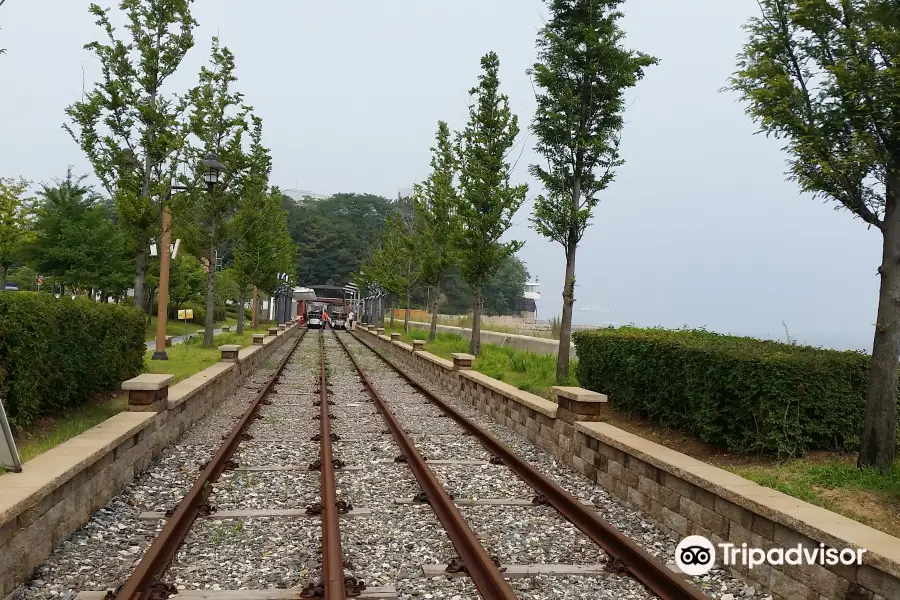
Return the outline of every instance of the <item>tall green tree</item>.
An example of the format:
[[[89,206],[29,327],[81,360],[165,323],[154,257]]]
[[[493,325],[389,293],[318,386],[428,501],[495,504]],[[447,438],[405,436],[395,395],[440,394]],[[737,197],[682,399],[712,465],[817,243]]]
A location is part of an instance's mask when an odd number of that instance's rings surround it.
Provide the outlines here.
[[[455,182],[458,166],[451,139],[450,130],[446,122],[439,121],[435,145],[432,149],[431,173],[424,183],[415,187],[413,199],[416,213],[416,249],[421,267],[421,283],[431,288],[433,301],[431,306],[432,318],[428,341],[434,341],[436,336],[437,320],[442,294],[442,284],[448,271],[456,261],[455,242],[459,235],[458,210],[459,199],[455,187]]]
[[[247,161],[243,146],[244,134],[249,128],[248,121],[250,108],[244,104],[242,94],[233,90],[233,85],[236,81],[234,54],[226,47],[220,46],[218,38],[212,39],[211,65],[200,68],[199,85],[188,92],[191,109],[188,128],[198,143],[190,149],[190,159],[194,167],[196,180],[202,180],[206,170],[203,159],[213,152],[226,168],[217,185],[205,190],[196,190],[182,196],[187,202],[179,205],[176,215],[188,249],[208,265],[208,280],[206,300],[207,309],[204,344],[208,346],[213,344],[215,293],[215,277],[217,258],[224,249],[224,243],[229,240],[229,227],[240,202]]]
[[[76,177],[70,167],[65,178],[50,186],[43,185],[34,206],[33,240],[28,249],[29,258],[40,273],[53,276],[68,286],[78,289],[102,291],[104,296],[120,294],[127,285],[130,266],[127,240],[124,233],[113,221],[109,208],[92,188],[84,183],[85,175]]]
[[[25,195],[31,182],[22,179],[0,178],[0,293],[5,291],[8,273],[11,266],[21,259],[31,236],[30,221],[31,201]]]
[[[125,22],[126,38],[120,38],[112,24],[111,11],[92,2],[89,10],[105,34],[105,42],[95,41],[84,46],[99,59],[103,77],[88,94],[65,110],[71,122],[63,126],[85,153],[102,185],[115,201],[120,223],[130,235],[134,257],[134,297],[139,306],[147,300],[144,287],[150,241],[161,226],[161,204],[167,193],[184,145],[184,133],[180,121],[185,104],[163,93],[163,86],[177,70],[185,55],[194,45],[193,30],[196,24],[189,10],[193,0],[120,0],[118,5]]]
[[[798,183],[802,191],[830,199],[882,234],[883,250],[879,272],[881,283],[869,378],[867,404],[858,465],[890,471],[895,458],[897,439],[897,381],[900,362],[900,67],[900,22],[896,0],[758,0],[762,15],[751,19],[745,27],[749,38],[743,49],[729,87],[740,94],[748,113],[766,134],[786,141],[790,179]]]
[[[175,311],[188,302],[195,302],[204,297],[205,287],[207,276],[207,270],[196,257],[186,252],[179,252],[176,258],[171,261],[169,287],[169,304]]]
[[[505,258],[514,255],[524,243],[519,241],[499,241],[512,224],[512,218],[525,200],[527,185],[510,185],[510,166],[507,157],[520,131],[517,116],[511,113],[507,96],[499,92],[499,58],[491,51],[481,59],[482,72],[477,86],[469,92],[476,99],[469,110],[469,121],[458,140],[457,153],[460,166],[460,191],[459,214],[461,229],[459,241],[461,273],[473,291],[473,325],[469,351],[476,355],[480,349],[480,324],[484,305],[483,288],[485,283],[497,270]]]
[[[394,298],[405,298],[405,308],[409,308],[413,290],[420,281],[422,263],[414,230],[412,211],[401,205],[388,217],[381,243],[362,265],[362,269],[368,280],[373,282],[390,295],[392,306]],[[404,329],[408,332],[408,310],[404,319]],[[393,310],[391,316],[391,326],[393,326]]]
[[[262,143],[262,120],[254,116],[250,149],[247,156],[247,171],[242,181],[241,200],[232,225],[233,255],[233,275],[239,290],[239,303],[243,308],[251,286],[270,294],[274,292],[278,284],[277,273],[293,273],[296,267],[295,260],[296,249],[288,232],[287,213],[282,207],[282,196],[278,189],[269,190],[269,179],[272,167],[270,152]],[[238,332],[243,332],[244,322],[243,311],[238,311]],[[257,327],[258,321],[251,325]],[[258,306],[254,313],[258,315]]]
[[[597,194],[607,188],[614,178],[615,168],[623,164],[619,151],[625,104],[624,93],[641,79],[646,68],[658,62],[656,58],[622,47],[624,34],[617,22],[624,15],[618,9],[624,0],[548,0],[550,18],[537,37],[538,61],[529,72],[538,88],[536,113],[531,128],[537,138],[536,149],[548,161],[546,166],[532,165],[529,170],[544,186],[546,194],[537,197],[531,219],[533,228],[543,236],[562,245],[565,258],[562,315],[556,373],[560,381],[569,375],[569,351],[574,302],[576,252],[598,202]]]

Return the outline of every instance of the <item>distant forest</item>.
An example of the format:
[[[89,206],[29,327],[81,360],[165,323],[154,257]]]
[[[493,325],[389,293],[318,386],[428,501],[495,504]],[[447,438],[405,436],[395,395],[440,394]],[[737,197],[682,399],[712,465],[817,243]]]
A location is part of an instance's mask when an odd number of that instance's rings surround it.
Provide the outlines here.
[[[298,248],[297,259],[297,272],[301,285],[318,284],[344,285],[350,281],[352,274],[359,271],[361,263],[380,240],[388,215],[397,209],[397,202],[380,196],[368,194],[338,193],[326,199],[308,199],[297,201],[287,196],[282,197],[283,206],[288,212],[288,230]],[[504,262],[497,274],[485,287],[485,314],[509,314],[515,311],[517,302],[521,297],[528,274],[525,264],[516,257],[511,257]],[[446,300],[440,311],[449,314],[464,314],[471,310],[472,297],[470,289],[454,269],[449,273],[444,285]],[[430,290],[420,288],[415,291],[411,300],[412,308],[425,308]],[[395,300],[395,306],[402,307],[403,298]]]

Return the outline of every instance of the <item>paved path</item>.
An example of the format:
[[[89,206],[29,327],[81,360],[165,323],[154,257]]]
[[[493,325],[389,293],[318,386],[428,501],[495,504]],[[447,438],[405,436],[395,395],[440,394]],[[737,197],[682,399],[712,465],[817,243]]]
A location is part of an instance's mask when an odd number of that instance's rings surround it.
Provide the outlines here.
[[[197,337],[197,333],[192,333],[185,336],[174,336],[172,340],[173,345],[180,344],[184,342],[185,338],[190,338]],[[145,343],[147,350],[155,350],[156,346],[156,341],[149,341]],[[214,336],[223,333],[223,329],[214,329]]]

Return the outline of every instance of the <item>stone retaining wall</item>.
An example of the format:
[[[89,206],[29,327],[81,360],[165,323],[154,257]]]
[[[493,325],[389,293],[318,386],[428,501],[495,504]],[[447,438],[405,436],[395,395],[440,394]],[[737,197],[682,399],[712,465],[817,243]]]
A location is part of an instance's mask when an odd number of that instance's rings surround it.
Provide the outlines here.
[[[547,354],[558,355],[559,341],[553,339],[522,335],[497,332],[481,329],[481,340],[482,344],[488,344],[511,348],[536,354]],[[455,333],[466,339],[471,339],[471,329],[453,326],[437,325],[437,331],[444,333]],[[410,321],[409,326],[420,330],[430,330],[430,323]],[[577,360],[575,345],[571,343],[570,350],[570,360]]]
[[[762,565],[750,570],[740,565],[735,570],[753,585],[781,600],[900,600],[900,539],[748,480],[606,424],[602,415],[575,415],[552,402],[471,370],[454,370],[454,363],[394,341],[362,331],[358,336],[382,350],[386,356],[439,383],[451,393],[458,394],[497,422],[510,428],[601,485],[625,503],[640,509],[676,541],[688,535],[702,535],[717,544],[725,542],[763,549],[797,547],[861,548],[866,550],[861,567],[807,565],[774,567]]]
[[[123,412],[25,463],[22,472],[0,474],[0,598],[4,597],[25,581],[36,567],[43,563],[56,547],[86,523],[94,512],[103,506],[149,466],[164,448],[177,439],[221,400],[229,396],[245,377],[269,357],[273,351],[297,336],[301,329],[293,327],[274,337],[267,337],[263,344],[242,349],[236,363],[220,362],[168,388],[167,407],[160,412]]]

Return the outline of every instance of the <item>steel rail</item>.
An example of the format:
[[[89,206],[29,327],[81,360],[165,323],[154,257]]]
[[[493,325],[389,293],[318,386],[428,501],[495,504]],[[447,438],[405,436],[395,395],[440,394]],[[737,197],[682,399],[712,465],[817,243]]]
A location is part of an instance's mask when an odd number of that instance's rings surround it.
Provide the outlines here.
[[[418,451],[411,439],[363,370],[340,336],[335,331],[334,335],[354,366],[382,416],[422,490],[426,493],[429,503],[465,566],[468,574],[481,596],[487,600],[515,600],[517,597],[475,534],[464,519],[453,501],[427,465],[426,461]]]
[[[470,433],[476,436],[485,448],[496,456],[520,478],[540,495],[544,496],[549,504],[608,554],[610,558],[610,565],[615,560],[653,593],[663,600],[709,600],[707,596],[631,540],[595,512],[587,508],[573,496],[506,447],[487,432],[415,380],[385,357],[367,341],[361,337],[351,334],[418,391]]]
[[[322,502],[322,549],[324,596],[325,600],[345,600],[346,595],[337,503],[337,497],[331,436],[330,413],[329,415],[324,336],[321,329],[319,336],[320,354],[320,392],[319,396],[320,406],[320,483]]]
[[[114,596],[115,600],[149,600],[152,594],[162,597],[167,597],[151,589],[156,585],[163,585],[161,579],[188,533],[199,513],[199,508],[208,496],[211,486],[226,468],[226,464],[233,455],[242,440],[242,436],[252,423],[263,400],[267,396],[293,354],[307,333],[305,329],[273,374],[250,403],[248,408],[202,471],[130,576]]]

